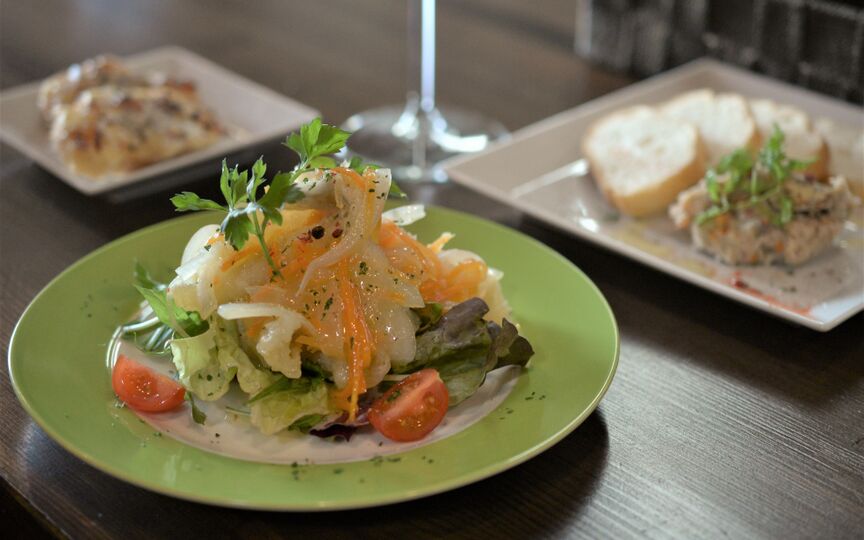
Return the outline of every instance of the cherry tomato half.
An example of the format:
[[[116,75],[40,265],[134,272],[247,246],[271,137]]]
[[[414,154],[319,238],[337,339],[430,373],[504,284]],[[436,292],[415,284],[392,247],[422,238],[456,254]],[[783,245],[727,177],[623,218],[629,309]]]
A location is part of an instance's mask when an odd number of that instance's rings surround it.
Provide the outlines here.
[[[185,395],[185,389],[179,384],[168,377],[160,374],[120,354],[115,364],[112,375],[112,382],[113,390],[122,401],[132,408],[144,412],[162,412],[174,409],[183,403]]]
[[[420,440],[438,426],[446,414],[449,403],[449,392],[435,369],[427,368],[413,374],[396,384],[374,402],[368,413],[368,417],[373,426],[383,435],[391,440],[403,442]]]

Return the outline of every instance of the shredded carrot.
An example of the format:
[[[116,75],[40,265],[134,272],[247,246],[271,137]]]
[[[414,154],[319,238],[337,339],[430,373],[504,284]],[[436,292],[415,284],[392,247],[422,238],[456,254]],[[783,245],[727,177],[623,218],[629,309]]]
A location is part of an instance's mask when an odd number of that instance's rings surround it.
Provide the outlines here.
[[[441,252],[444,247],[454,236],[453,234],[445,232],[440,235],[436,240],[427,246],[431,251],[437,254]]]
[[[417,240],[411,235],[392,222],[387,221],[381,224],[381,243],[382,247],[394,247],[400,243],[404,244],[415,253],[420,260],[427,272],[430,272],[432,277],[441,275],[443,268],[441,261],[431,249]]]
[[[223,262],[220,268],[222,272],[226,271],[234,265],[243,261],[257,253],[261,252],[261,247],[259,243],[250,241],[239,251],[235,252]]]
[[[334,246],[333,244],[327,245],[315,244],[311,244],[303,242],[295,242],[292,248],[292,256],[290,260],[281,270],[282,277],[287,277],[298,274],[299,272],[304,271],[311,263],[315,259]]]
[[[298,343],[314,349],[320,349],[320,346],[317,340],[312,337],[307,335],[301,334],[302,335],[297,335],[294,339],[296,343]]]
[[[354,183],[359,187],[364,188],[366,187],[366,183],[364,179],[360,174],[353,170],[348,168],[342,167],[335,167],[331,170],[341,175],[348,180]]]
[[[371,364],[372,352],[372,338],[360,302],[360,296],[356,286],[350,279],[351,265],[348,257],[339,262],[337,270],[339,295],[342,302],[342,317],[343,349],[345,357],[348,361],[349,373],[348,382],[344,388],[337,394],[344,406],[346,402],[349,415],[349,422],[353,421],[356,417],[359,396],[366,391],[366,384],[364,370]]]
[[[445,299],[455,302],[462,302],[476,295],[480,284],[485,280],[487,274],[488,268],[484,262],[477,260],[470,260],[462,262],[448,272],[445,280],[447,285],[444,291]]]
[[[255,339],[259,337],[264,325],[265,325],[269,318],[263,317],[253,318],[247,325],[244,332],[248,337]]]

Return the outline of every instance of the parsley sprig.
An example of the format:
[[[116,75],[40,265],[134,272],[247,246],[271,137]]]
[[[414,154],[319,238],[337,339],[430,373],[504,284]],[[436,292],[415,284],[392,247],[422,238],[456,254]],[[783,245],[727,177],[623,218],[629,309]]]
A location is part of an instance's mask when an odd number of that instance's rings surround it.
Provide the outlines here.
[[[269,223],[282,224],[280,209],[284,203],[294,203],[304,198],[304,193],[295,183],[302,174],[318,169],[336,167],[336,161],[331,155],[343,148],[350,136],[348,132],[322,122],[320,118],[316,118],[287,137],[282,144],[297,153],[300,159],[299,164],[290,172],[278,172],[267,185],[266,172],[268,167],[260,157],[249,170],[239,171],[237,166],[229,169],[224,159],[220,179],[220,189],[227,204],[221,204],[189,192],[183,192],[170,198],[177,211],[213,210],[227,213],[219,228],[234,250],[241,250],[251,235],[256,237],[274,276],[280,275],[279,270],[272,258],[264,238],[264,232]],[[379,168],[356,157],[349,162],[349,167],[362,173],[368,168]],[[395,183],[391,183],[390,195],[405,196]]]
[[[783,150],[784,134],[775,124],[772,135],[758,154],[755,160],[747,150],[739,149],[721,159],[717,166],[707,172],[705,180],[711,206],[696,217],[696,223],[701,225],[726,213],[752,208],[776,226],[784,226],[793,218],[793,202],[783,190],[783,186],[793,172],[805,169],[812,162],[789,159]],[[723,181],[718,178],[722,175],[726,175]]]
[[[223,205],[208,199],[203,199],[194,193],[184,192],[174,196],[171,200],[177,211],[215,210],[227,213],[219,228],[227,240],[235,250],[240,250],[252,234],[258,239],[265,257],[275,276],[279,271],[269,252],[264,239],[264,231],[270,222],[282,224],[282,216],[279,210],[283,204],[299,201],[304,195],[295,184],[298,177],[303,173],[318,167],[331,167],[335,165],[334,159],[326,155],[341,150],[350,134],[335,127],[323,123],[319,117],[301,128],[300,133],[292,133],[283,144],[298,153],[301,162],[291,173],[277,173],[260,199],[259,191],[266,182],[267,166],[261,157],[252,166],[251,171],[239,171],[237,166],[230,170],[223,159],[220,180],[221,192],[227,204]]]

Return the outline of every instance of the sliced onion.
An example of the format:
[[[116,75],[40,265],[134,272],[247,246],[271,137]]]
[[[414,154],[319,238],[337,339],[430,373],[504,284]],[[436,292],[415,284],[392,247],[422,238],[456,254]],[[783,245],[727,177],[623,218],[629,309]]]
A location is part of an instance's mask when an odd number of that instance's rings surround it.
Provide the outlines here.
[[[371,228],[377,226],[389,189],[391,181],[389,169],[378,169],[376,173],[376,181],[373,185],[374,193],[372,214],[374,218],[371,222],[367,222],[365,210],[365,203],[368,192],[364,189],[357,186],[341,175],[334,175],[336,179],[334,193],[337,207],[341,209],[347,209],[342,220],[347,224],[351,224],[339,243],[333,248],[314,260],[310,263],[298,288],[298,294],[304,291],[310,280],[319,270],[328,267],[349,256],[357,250],[363,239],[372,237],[373,232]]]
[[[382,217],[394,223],[399,226],[406,226],[425,218],[426,214],[424,205],[420,204],[411,204],[391,209],[383,213]]]
[[[184,264],[200,253],[211,238],[219,230],[219,226],[214,224],[215,225],[206,225],[202,227],[192,235],[187,244],[182,255],[181,264]]]
[[[302,320],[302,326],[308,330],[315,331],[314,327],[299,313],[295,311],[276,304],[262,303],[228,303],[220,305],[217,311],[218,315],[224,319],[228,320],[232,320],[256,317],[283,317],[291,319],[298,319]]]
[[[180,280],[187,283],[195,281],[202,266],[206,264],[210,260],[211,256],[210,252],[203,251],[187,259],[184,251],[184,256],[183,263],[174,271]]]

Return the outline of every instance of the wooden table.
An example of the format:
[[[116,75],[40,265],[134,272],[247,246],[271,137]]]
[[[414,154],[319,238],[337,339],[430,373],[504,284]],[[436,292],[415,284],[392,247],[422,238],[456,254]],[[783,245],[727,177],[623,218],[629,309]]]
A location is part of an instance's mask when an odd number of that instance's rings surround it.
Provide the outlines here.
[[[861,313],[830,333],[820,334],[779,321],[537,223],[508,208],[455,185],[409,187],[414,198],[472,212],[519,229],[563,253],[596,282],[616,313],[622,338],[619,372],[600,407],[579,429],[543,455],[495,477],[439,496],[377,509],[323,514],[285,514],[230,510],[179,501],[127,485],[73,458],[43,433],[16,402],[6,370],[0,379],[0,462],[4,484],[0,515],[23,537],[53,534],[82,538],[223,537],[461,538],[598,537],[860,538],[864,531],[864,322]],[[48,75],[75,61],[106,51],[127,54],[170,43],[187,47],[239,73],[323,111],[325,118],[336,124],[357,110],[402,100],[404,89],[405,5],[397,1],[248,2],[216,1],[47,1],[0,3],[0,55],[3,89]],[[439,98],[479,110],[515,129],[628,84],[629,80],[587,65],[572,55],[574,5],[564,0],[535,3],[487,0],[449,1],[439,5]],[[69,264],[108,241],[173,215],[165,192],[120,205],[79,194],[4,145],[0,167],[0,283],[2,287],[2,343],[5,355],[14,323],[34,295]],[[213,177],[187,186],[196,191],[212,192]]]

